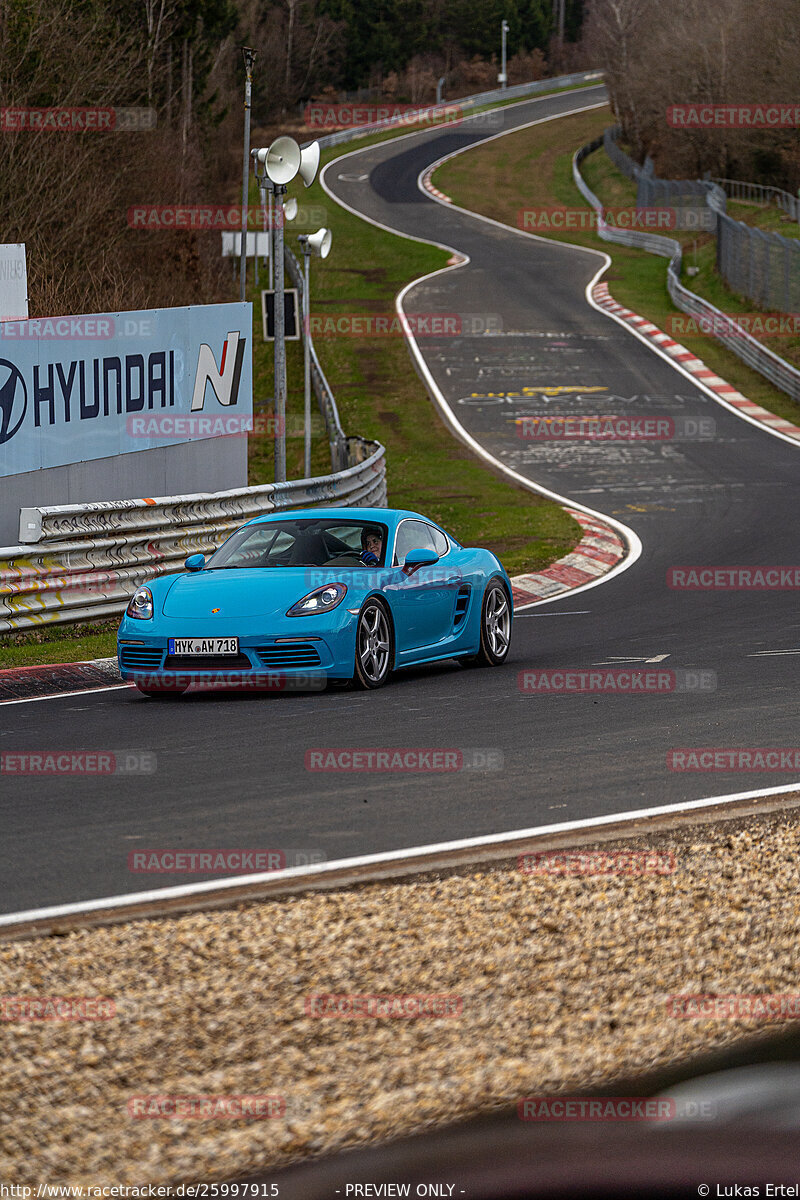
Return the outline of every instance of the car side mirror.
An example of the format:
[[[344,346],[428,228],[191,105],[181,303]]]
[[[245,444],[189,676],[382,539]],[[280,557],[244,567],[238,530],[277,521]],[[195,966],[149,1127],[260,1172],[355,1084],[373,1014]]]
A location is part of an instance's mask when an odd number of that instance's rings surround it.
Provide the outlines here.
[[[409,551],[404,562],[404,570],[408,573],[422,567],[432,565],[439,561],[439,556],[434,550],[425,548],[416,548]]]
[[[201,553],[196,553],[186,558],[184,565],[186,570],[192,572],[196,572],[202,570],[205,564],[205,556]]]

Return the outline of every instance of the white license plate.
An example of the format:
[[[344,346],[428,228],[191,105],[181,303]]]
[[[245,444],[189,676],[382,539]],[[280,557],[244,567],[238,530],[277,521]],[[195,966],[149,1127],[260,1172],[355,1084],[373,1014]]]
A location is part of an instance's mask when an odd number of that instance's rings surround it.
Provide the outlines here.
[[[239,651],[238,637],[213,637],[211,638],[169,638],[168,643],[168,651],[170,655],[181,656],[204,656],[237,655]]]

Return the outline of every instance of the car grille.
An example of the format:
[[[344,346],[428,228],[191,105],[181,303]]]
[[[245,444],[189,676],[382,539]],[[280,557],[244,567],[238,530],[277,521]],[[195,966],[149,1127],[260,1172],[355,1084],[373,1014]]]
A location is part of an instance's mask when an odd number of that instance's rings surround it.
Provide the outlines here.
[[[251,661],[243,652],[236,655],[215,655],[197,656],[167,655],[164,661],[164,670],[188,671],[213,670],[223,671],[228,670],[249,670],[253,667]]]
[[[140,646],[121,646],[119,650],[118,658],[120,666],[127,669],[140,669],[149,670],[160,668],[164,651],[160,648],[156,648]]]
[[[318,649],[313,643],[295,642],[285,642],[257,647],[256,652],[264,666],[272,669],[313,667],[319,665],[321,661]]]

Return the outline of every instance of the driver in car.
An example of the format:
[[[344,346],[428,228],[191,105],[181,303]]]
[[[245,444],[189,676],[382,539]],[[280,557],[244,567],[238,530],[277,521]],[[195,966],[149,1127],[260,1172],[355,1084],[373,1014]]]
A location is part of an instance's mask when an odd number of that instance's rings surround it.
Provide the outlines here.
[[[382,534],[380,530],[373,527],[363,527],[361,534],[361,543],[362,547],[361,562],[369,566],[375,566],[379,565],[382,548]]]

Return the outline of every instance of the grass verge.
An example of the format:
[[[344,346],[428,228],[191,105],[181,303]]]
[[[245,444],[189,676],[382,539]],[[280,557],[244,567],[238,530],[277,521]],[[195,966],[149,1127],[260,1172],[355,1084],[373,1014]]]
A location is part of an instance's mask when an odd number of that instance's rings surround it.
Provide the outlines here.
[[[120,621],[113,619],[83,623],[72,626],[44,626],[34,629],[0,635],[0,668],[10,668],[42,664],[86,661],[97,658],[112,657],[116,655],[116,631]]]

